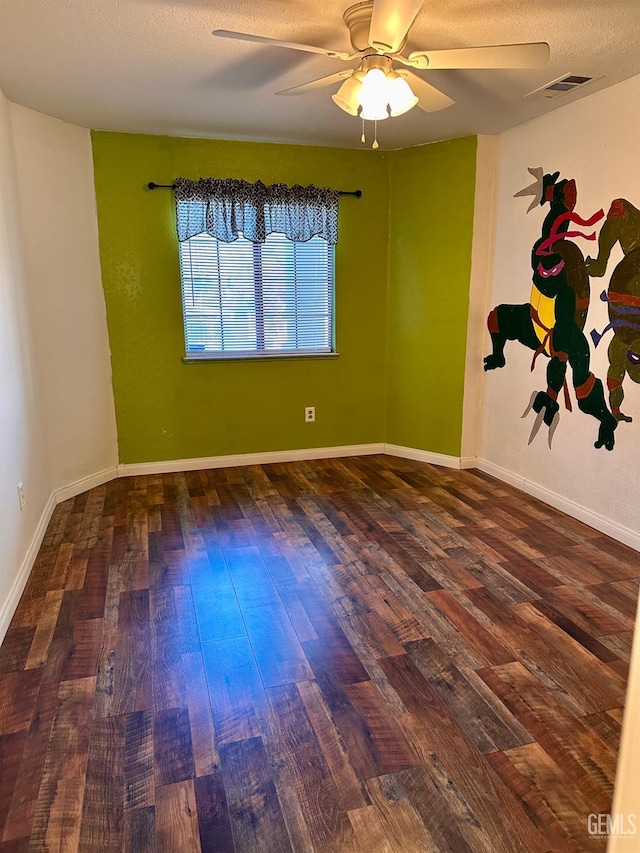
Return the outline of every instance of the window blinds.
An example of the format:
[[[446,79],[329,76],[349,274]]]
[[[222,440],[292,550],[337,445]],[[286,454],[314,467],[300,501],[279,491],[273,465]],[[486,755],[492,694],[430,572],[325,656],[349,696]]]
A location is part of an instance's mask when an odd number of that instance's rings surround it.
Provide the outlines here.
[[[331,353],[333,344],[334,247],[318,236],[303,243],[292,242],[278,232],[268,235],[264,243],[253,243],[241,236],[233,243],[224,243],[204,232],[180,243],[180,260],[186,347],[187,355],[246,355]]]

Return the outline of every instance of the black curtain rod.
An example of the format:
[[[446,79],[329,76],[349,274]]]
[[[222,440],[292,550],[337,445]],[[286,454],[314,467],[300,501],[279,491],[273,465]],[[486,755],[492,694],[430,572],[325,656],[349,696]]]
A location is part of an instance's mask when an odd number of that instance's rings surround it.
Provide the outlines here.
[[[148,189],[153,190],[160,188],[164,188],[175,189],[175,184],[168,185],[164,185],[153,182],[149,182],[147,185]],[[354,196],[360,198],[362,195],[362,190],[358,190],[352,191],[338,191],[338,194],[344,196],[349,195]]]

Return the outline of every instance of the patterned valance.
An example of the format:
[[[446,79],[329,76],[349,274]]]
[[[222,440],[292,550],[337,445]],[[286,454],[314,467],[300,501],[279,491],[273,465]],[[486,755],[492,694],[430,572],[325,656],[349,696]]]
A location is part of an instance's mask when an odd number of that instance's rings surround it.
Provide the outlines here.
[[[265,185],[261,181],[250,183],[243,180],[206,178],[195,181],[178,177],[175,182],[178,239],[182,242],[198,234],[206,232],[224,242],[234,242],[240,234],[254,243],[263,243],[267,235],[273,232],[283,233],[290,241],[305,242],[317,235],[332,244],[337,244],[338,191],[310,186],[277,184]]]

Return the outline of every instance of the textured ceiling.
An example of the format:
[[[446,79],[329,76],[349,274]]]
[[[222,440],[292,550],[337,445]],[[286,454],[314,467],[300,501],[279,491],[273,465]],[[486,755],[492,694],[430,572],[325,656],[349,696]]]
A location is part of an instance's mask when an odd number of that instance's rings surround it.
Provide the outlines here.
[[[275,92],[350,67],[336,59],[211,37],[212,29],[231,29],[352,52],[342,15],[350,0],[102,0],[0,0],[0,88],[14,102],[89,128],[146,133],[276,141],[359,148],[360,122],[335,106],[329,97],[338,86],[295,97],[275,96]],[[640,2],[631,0],[427,0],[410,33],[407,50],[547,40],[552,52],[546,68],[531,70],[417,72],[457,102],[443,112],[427,114],[418,109],[379,124],[380,148],[392,149],[475,133],[497,133],[640,72]],[[553,100],[525,94],[569,73],[599,78],[581,89]]]

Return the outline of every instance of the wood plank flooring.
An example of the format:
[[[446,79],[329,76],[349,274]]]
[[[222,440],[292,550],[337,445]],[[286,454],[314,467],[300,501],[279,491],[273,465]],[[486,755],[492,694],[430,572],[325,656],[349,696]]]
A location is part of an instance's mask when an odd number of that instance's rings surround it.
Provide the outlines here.
[[[640,571],[640,554],[477,471],[454,471],[382,456],[221,469],[119,479],[57,506],[28,584],[0,652],[0,853],[28,851],[292,853],[537,853],[605,850],[605,840],[588,837],[588,814],[610,812]]]

